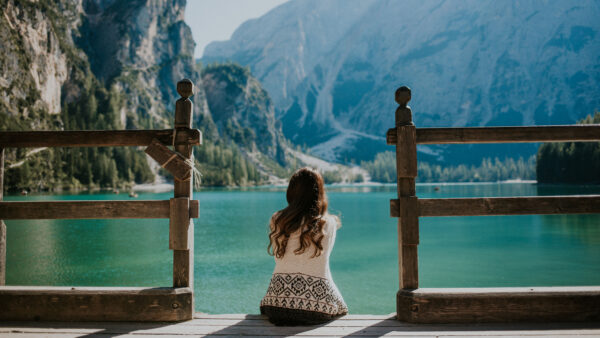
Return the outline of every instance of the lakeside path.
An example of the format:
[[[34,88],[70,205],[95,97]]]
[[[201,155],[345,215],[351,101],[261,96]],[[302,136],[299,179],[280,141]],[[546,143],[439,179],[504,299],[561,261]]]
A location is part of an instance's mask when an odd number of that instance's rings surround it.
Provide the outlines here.
[[[230,336],[277,336],[328,337],[357,336],[363,337],[394,336],[431,337],[475,337],[479,336],[492,337],[569,337],[573,336],[600,337],[600,323],[558,323],[530,324],[524,323],[506,324],[409,324],[395,320],[393,315],[348,315],[323,325],[311,326],[280,327],[270,324],[263,316],[238,314],[210,315],[197,313],[193,320],[179,323],[72,323],[50,322],[0,322],[0,336],[17,338],[30,337],[108,337],[112,336],[131,337],[207,336],[211,337]]]

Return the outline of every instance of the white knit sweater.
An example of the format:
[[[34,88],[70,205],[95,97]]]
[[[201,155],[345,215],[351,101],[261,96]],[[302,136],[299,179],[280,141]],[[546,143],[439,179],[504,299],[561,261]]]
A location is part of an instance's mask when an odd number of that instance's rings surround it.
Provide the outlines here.
[[[337,216],[327,214],[323,216],[326,220],[324,227],[325,235],[321,242],[323,250],[320,256],[312,257],[315,249],[312,245],[301,254],[295,254],[294,252],[300,245],[300,240],[301,231],[299,230],[291,234],[286,247],[285,255],[281,258],[275,258],[276,265],[273,273],[301,273],[312,276],[326,278],[331,280],[331,274],[329,266],[329,260],[330,254],[333,248],[336,236],[336,230],[342,226]]]

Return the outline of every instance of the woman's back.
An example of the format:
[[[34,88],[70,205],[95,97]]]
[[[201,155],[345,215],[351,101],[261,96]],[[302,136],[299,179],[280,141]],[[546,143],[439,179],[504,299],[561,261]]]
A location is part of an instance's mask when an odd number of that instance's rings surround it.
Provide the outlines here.
[[[329,257],[335,241],[336,231],[340,226],[339,219],[335,216],[327,214],[323,216],[326,220],[324,228],[324,236],[321,244],[323,249],[320,255],[314,257],[314,247],[309,248],[300,254],[294,254],[294,250],[300,246],[300,237],[302,228],[290,235],[286,248],[285,254],[282,258],[275,257],[275,268],[274,273],[302,273],[316,277],[329,278],[331,277],[329,266]]]
[[[288,206],[273,215],[270,222],[269,251],[275,258],[276,265],[267,292],[260,305],[261,313],[267,315],[272,322],[279,325],[288,325],[321,323],[347,313],[347,307],[332,278],[329,266],[329,257],[334,244],[337,230],[340,226],[339,219],[327,213],[328,202],[325,193],[323,179],[319,173],[309,168],[301,168],[292,175],[286,194]]]

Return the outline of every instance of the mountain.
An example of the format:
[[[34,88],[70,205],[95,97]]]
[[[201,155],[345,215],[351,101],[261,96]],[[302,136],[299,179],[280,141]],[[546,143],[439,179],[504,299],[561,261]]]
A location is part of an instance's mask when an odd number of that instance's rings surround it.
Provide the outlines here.
[[[283,135],[281,123],[275,119],[274,107],[268,94],[262,87],[258,80],[251,74],[249,69],[235,64],[215,64],[202,69],[202,79],[205,89],[208,106],[220,134],[243,148],[249,153],[260,152],[275,160],[282,166],[286,166],[286,156],[284,148],[287,141]]]
[[[600,20],[600,4],[596,1],[534,0],[512,1],[376,0],[291,0],[257,19],[250,20],[241,25],[228,41],[210,43],[204,51],[203,62],[230,60],[249,67],[271,96],[286,136],[295,143],[309,145],[313,152],[329,160],[369,159],[385,148],[384,132],[392,126],[395,107],[393,92],[399,85],[409,85],[414,95],[411,104],[416,125],[421,127],[570,124],[600,108]],[[527,156],[535,152],[535,145],[467,145],[463,146],[419,146],[421,159],[451,163],[458,161],[481,161],[477,156]]]
[[[201,73],[192,57],[194,45],[190,29],[184,22],[185,0],[40,0],[36,1],[0,0],[0,70],[0,130],[160,129],[172,127],[174,103],[178,97],[175,89],[177,80],[188,78],[195,82],[194,109],[194,127],[201,129],[207,149],[201,156],[210,153],[211,157],[196,156],[201,165],[207,166],[217,153],[222,177],[214,177],[204,183],[233,185],[259,183],[274,170],[282,170],[286,163],[285,149],[287,142],[275,120],[270,98],[248,71],[240,67],[240,74],[221,72],[243,86],[230,92],[216,88],[222,83],[217,70],[207,69],[204,76],[211,85],[204,87]],[[163,172],[138,148],[101,148],[41,149],[8,149],[5,185],[9,191],[30,190],[54,190],[93,187],[116,187],[159,180]],[[253,137],[247,143],[238,145],[233,131],[226,130],[228,123]],[[216,102],[230,103],[230,98],[220,95],[232,95],[232,106],[219,106]],[[259,167],[264,161],[270,164],[261,172]],[[205,88],[209,89],[210,97],[208,102]],[[233,114],[234,118],[226,118],[224,114]]]

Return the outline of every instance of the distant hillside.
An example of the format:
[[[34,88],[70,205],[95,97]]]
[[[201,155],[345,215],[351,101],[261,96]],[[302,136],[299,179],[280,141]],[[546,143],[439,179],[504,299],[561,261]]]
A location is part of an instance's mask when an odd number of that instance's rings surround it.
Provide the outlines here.
[[[204,62],[231,60],[248,66],[272,97],[277,117],[282,120],[284,134],[296,144],[308,144],[313,152],[329,159],[343,160],[347,158],[370,159],[376,152],[387,149],[383,138],[387,129],[392,126],[395,107],[393,92],[400,85],[409,85],[413,90],[412,108],[417,126],[463,126],[557,124],[573,123],[591,111],[600,109],[600,3],[592,0],[461,1],[425,0],[390,1],[379,0],[292,0],[274,9],[260,18],[248,21],[239,27],[229,41],[211,43],[205,48]],[[479,163],[482,157],[528,157],[536,151],[535,145],[420,146],[420,158],[435,162],[451,163],[464,162]]]
[[[218,68],[208,69],[204,76],[209,81],[210,101],[207,101],[202,76],[192,57],[194,45],[190,29],[184,22],[185,0],[139,0],[129,1],[107,0],[42,0],[36,1],[0,0],[0,70],[0,130],[152,129],[170,128],[173,123],[173,110],[177,95],[175,85],[178,80],[189,77],[195,84],[193,127],[201,129],[206,147],[203,154],[212,153],[207,157],[197,156],[201,167],[210,169],[217,154],[220,178],[205,172],[203,183],[211,185],[240,185],[261,183],[278,174],[287,174],[285,148],[287,143],[281,131],[281,125],[276,126],[271,99],[246,69],[229,65],[230,71],[222,71]],[[153,182],[165,173],[138,148],[90,148],[86,149],[7,149],[5,188],[11,191],[77,189],[108,187],[129,187],[135,183]],[[236,91],[217,88],[222,82],[223,76],[242,86]],[[219,106],[217,102],[231,102],[233,106]]]
[[[287,176],[289,163],[286,154],[288,141],[284,138],[280,123],[275,120],[274,109],[269,96],[256,79],[251,75],[249,70],[236,64],[214,64],[200,69],[208,106],[218,132],[218,138],[208,140],[196,152],[203,173],[203,182],[207,185],[241,185],[265,183],[269,181],[277,180],[278,176]]]

